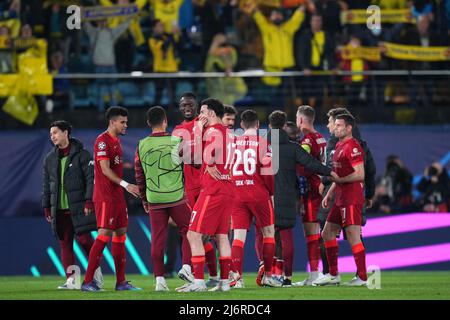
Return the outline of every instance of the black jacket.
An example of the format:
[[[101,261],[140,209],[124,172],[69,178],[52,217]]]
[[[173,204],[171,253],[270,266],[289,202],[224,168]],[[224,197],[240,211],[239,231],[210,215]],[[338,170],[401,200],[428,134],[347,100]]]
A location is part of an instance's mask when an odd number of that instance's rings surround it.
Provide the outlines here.
[[[284,130],[278,130],[279,134],[279,138],[278,149],[276,146],[276,141],[272,141],[272,131],[269,132],[268,139],[271,143],[273,152],[272,159],[278,159],[279,164],[277,173],[275,175],[274,207],[275,215],[275,226],[282,229],[287,228],[291,228],[295,226],[296,218],[297,214],[296,205],[299,197],[297,184],[296,165],[301,164],[308,170],[320,175],[329,176],[331,172],[331,169],[323,165],[317,160],[307,153],[298,143],[289,141],[288,136]]]
[[[78,140],[70,138],[70,151],[64,175],[64,188],[67,194],[74,229],[76,234],[80,234],[91,231],[96,230],[96,220],[94,212],[86,217],[84,211],[85,202],[92,199],[93,189],[94,169],[92,157],[88,151],[84,149],[82,143]],[[52,228],[55,235],[57,235],[56,228],[56,213],[58,205],[58,197],[60,186],[60,160],[58,146],[51,150],[45,158],[43,168],[43,181],[42,208],[51,208]]]
[[[357,139],[363,149],[364,153],[364,157],[365,185],[365,198],[369,199],[373,198],[375,191],[376,166],[373,157],[369,148],[366,142],[361,139],[361,135],[357,126],[353,132],[354,139]],[[332,161],[333,155],[338,139],[332,134],[330,138],[327,142],[326,151],[326,164],[328,167],[332,167]],[[326,186],[330,184],[330,180],[326,177],[322,177],[322,183]]]
[[[297,63],[302,70],[307,69],[315,70],[314,69],[324,70],[324,62],[327,61],[327,70],[335,69],[336,65],[335,50],[335,46],[331,36],[326,32],[324,30],[325,36],[325,42],[323,47],[323,51],[320,55],[320,65],[317,67],[312,67],[312,46],[313,32],[310,30],[305,30],[300,37],[298,48],[297,59],[298,59]]]

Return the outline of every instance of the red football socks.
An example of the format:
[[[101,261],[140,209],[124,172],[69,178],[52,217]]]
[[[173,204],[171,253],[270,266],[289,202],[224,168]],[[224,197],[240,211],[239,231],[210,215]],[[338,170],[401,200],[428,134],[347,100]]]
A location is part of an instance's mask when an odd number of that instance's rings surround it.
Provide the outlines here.
[[[364,281],[367,281],[367,272],[365,258],[366,258],[364,244],[361,242],[357,244],[353,246],[352,245],[352,250],[355,261],[357,268],[357,273],[360,279]]]
[[[115,265],[116,273],[117,284],[119,284],[125,281],[125,275],[126,255],[126,251],[125,247],[126,235],[121,235],[123,236],[113,236],[112,241],[112,257],[113,255]]]
[[[272,274],[273,258],[275,251],[275,238],[271,237],[267,237],[263,239],[263,257],[265,274],[269,276]]]
[[[287,228],[289,229],[285,229],[279,230],[280,234],[280,237],[282,245],[282,254],[284,262],[284,268],[285,276],[287,277],[291,277],[292,275],[293,266],[294,250],[293,229],[291,228]]]
[[[207,242],[204,246],[206,263],[209,271],[210,276],[213,277],[217,276],[217,265],[216,252],[215,252],[213,244],[211,242]]]
[[[99,267],[101,260],[103,256],[103,251],[108,242],[109,242],[110,238],[109,236],[98,235],[90,251],[89,258],[88,266],[85,278],[84,283],[88,283],[93,281],[93,277],[96,270]]]
[[[201,256],[192,256],[191,260],[195,279],[200,280],[204,280],[204,272],[205,260],[205,256],[203,255]]]
[[[325,244],[327,259],[329,266],[329,272],[332,276],[336,276],[338,273],[338,244],[336,239],[334,239],[329,241],[325,241]]]
[[[239,272],[240,276],[241,274],[242,276],[243,262],[244,244],[245,243],[238,239],[234,239],[233,241],[231,250],[232,262],[231,270],[234,272]]]
[[[320,244],[319,242],[320,238],[320,234],[316,234],[314,235],[310,235],[306,237],[308,255],[310,267],[310,272],[314,272],[318,271],[320,255]]]
[[[223,280],[228,280],[231,266],[231,261],[232,261],[231,257],[227,256],[229,257],[219,257],[220,273],[220,279]]]

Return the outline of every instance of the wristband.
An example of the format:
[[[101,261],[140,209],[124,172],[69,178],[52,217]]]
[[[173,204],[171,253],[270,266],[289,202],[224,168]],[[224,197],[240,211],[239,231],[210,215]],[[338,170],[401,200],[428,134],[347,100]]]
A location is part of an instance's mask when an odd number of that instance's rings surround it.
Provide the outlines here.
[[[129,183],[125,182],[127,181],[121,180],[120,182],[120,186],[121,186],[126,189],[128,187]]]

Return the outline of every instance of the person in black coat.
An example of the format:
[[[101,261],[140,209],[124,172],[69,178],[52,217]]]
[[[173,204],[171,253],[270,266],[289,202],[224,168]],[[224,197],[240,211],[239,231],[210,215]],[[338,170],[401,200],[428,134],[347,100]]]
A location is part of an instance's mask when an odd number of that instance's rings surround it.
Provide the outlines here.
[[[73,240],[75,236],[77,240],[88,256],[94,241],[89,233],[97,229],[96,219],[93,209],[92,199],[94,174],[92,157],[79,140],[70,137],[71,126],[66,120],[54,121],[50,126],[50,139],[56,147],[45,156],[43,167],[43,181],[42,204],[47,221],[51,224],[54,234],[60,240],[62,263],[66,272],[67,282],[58,289],[79,289],[68,268],[76,263],[73,248]],[[101,285],[101,271],[97,270],[96,278]]]
[[[276,110],[269,115],[270,129],[268,136],[268,140],[271,144],[274,162],[278,161],[278,166],[274,164],[274,170],[278,169],[275,174],[274,204],[275,222],[275,227],[279,231],[281,243],[285,277],[282,284],[286,286],[291,284],[293,261],[293,229],[295,225],[297,217],[297,202],[299,198],[297,182],[296,167],[297,164],[304,166],[307,170],[320,175],[325,176],[335,175],[330,168],[325,166],[302,149],[298,143],[290,141],[288,135],[283,129],[286,123],[287,117],[286,113]]]

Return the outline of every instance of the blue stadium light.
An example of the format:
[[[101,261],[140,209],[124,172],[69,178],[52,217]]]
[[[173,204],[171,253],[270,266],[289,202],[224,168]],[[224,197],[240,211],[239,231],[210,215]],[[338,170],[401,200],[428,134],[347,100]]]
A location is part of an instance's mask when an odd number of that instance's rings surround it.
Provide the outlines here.
[[[34,265],[32,266],[31,266],[30,270],[34,278],[35,277],[39,277],[41,276],[39,271],[35,265]]]
[[[77,242],[74,239],[73,243],[74,251],[77,257],[85,271],[87,270],[88,262],[88,261],[85,256]]]
[[[137,252],[131,240],[127,234],[127,239],[125,243],[126,248],[129,252],[134,261],[139,269],[142,275],[149,275],[149,272],[138,253]]]
[[[66,277],[66,274],[63,266],[59,258],[56,253],[52,247],[48,247],[47,250],[47,252],[49,256],[56,268],[58,272],[62,277]]]
[[[141,219],[141,218],[138,219],[139,223],[139,224],[144,233],[149,241],[151,242],[151,233],[147,226]]]
[[[115,269],[114,260],[112,256],[107,247],[104,248],[103,254],[107,262],[114,274],[115,274]],[[98,235],[98,232],[96,231],[92,231],[91,234],[94,239],[96,239]]]

